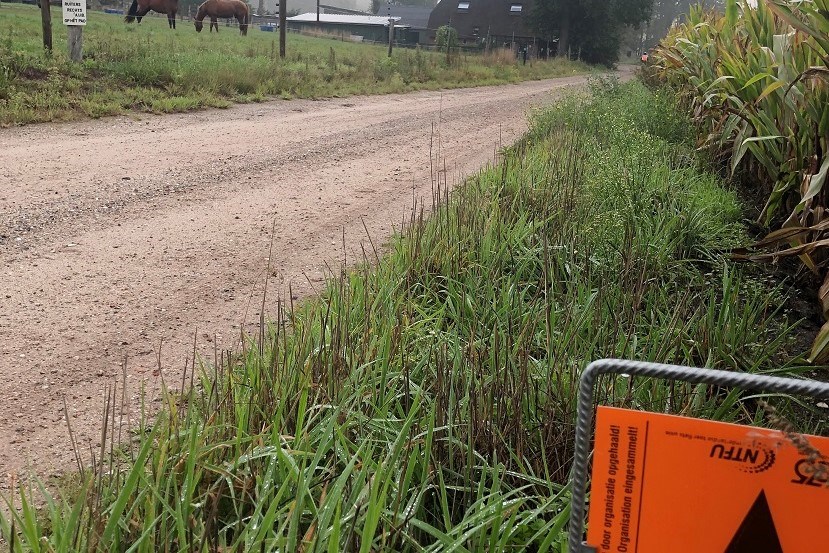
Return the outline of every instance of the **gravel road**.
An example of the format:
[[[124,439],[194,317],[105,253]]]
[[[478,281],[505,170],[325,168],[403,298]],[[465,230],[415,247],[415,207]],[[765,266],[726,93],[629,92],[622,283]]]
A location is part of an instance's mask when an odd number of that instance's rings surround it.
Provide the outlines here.
[[[496,87],[318,101],[279,101],[178,115],[121,117],[76,123],[0,129],[0,469],[4,475],[32,470],[45,478],[72,467],[73,459],[62,406],[65,397],[73,430],[86,458],[98,440],[104,387],[120,380],[125,356],[128,389],[134,406],[142,382],[156,396],[160,377],[176,384],[195,341],[200,351],[234,347],[243,328],[259,319],[264,277],[270,260],[271,272],[266,317],[290,285],[297,300],[321,288],[326,269],[356,258],[367,233],[381,244],[410,211],[414,197],[430,198],[430,149],[440,148],[450,183],[492,161],[499,145],[512,143],[525,130],[527,109],[548,103],[570,86],[584,83],[582,76]],[[158,370],[159,343],[162,371]]]

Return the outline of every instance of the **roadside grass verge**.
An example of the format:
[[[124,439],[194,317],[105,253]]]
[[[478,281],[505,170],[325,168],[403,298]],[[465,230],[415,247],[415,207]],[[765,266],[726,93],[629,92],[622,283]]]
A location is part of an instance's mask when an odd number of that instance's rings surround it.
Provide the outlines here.
[[[409,225],[382,258],[368,245],[363,266],[334,278],[321,296],[294,309],[280,309],[269,326],[241,352],[220,354],[218,363],[197,372],[182,393],[168,395],[165,407],[151,422],[143,415],[128,428],[119,425],[114,392],[103,420],[110,421],[96,463],[74,493],[56,497],[34,482],[22,484],[11,520],[0,513],[0,528],[12,551],[362,551],[563,551],[570,496],[566,484],[572,453],[577,380],[584,365],[600,357],[621,357],[757,372],[798,372],[798,366],[781,361],[791,327],[781,312],[783,293],[729,263],[718,250],[744,241],[739,201],[716,177],[697,168],[688,128],[666,99],[633,82],[620,87],[612,82],[594,86],[593,98],[573,98],[534,116],[531,132],[499,162],[451,193],[436,179],[430,216],[415,208]],[[754,403],[718,389],[621,378],[601,381],[603,403],[747,422],[757,420]],[[37,516],[34,497],[45,497],[44,514]]]
[[[41,49],[40,12],[35,6],[4,4],[0,10],[0,126],[118,114],[131,111],[172,112],[208,107],[225,107],[234,102],[261,101],[273,96],[312,98],[491,85],[578,74],[591,71],[585,64],[561,60],[535,61],[525,66],[510,58],[472,54],[457,56],[449,66],[443,53],[397,48],[390,59],[385,47],[288,34],[286,60],[278,57],[278,35],[252,27],[247,37],[239,37],[237,28],[221,26],[219,34],[196,33],[190,21],[181,21],[176,31],[168,30],[166,18],[146,17],[140,25],[126,25],[120,16],[92,12],[84,32],[84,62],[73,65],[66,55],[66,28],[60,24],[60,9],[53,10],[53,55],[49,56]]]

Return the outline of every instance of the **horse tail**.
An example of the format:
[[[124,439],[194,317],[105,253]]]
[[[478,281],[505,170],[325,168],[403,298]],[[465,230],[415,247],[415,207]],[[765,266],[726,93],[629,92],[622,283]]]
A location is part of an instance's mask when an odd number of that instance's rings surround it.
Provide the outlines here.
[[[138,10],[138,0],[133,0],[133,1],[129,9],[125,18],[125,22],[130,23],[134,20]]]

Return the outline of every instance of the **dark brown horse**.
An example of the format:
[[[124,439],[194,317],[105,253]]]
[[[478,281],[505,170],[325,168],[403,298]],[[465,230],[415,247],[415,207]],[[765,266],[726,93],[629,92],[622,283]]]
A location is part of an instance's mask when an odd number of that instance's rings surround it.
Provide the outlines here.
[[[168,22],[170,28],[175,30],[176,26],[175,18],[178,10],[178,0],[133,0],[125,18],[125,22],[131,23],[135,18],[139,24],[143,16],[150,11],[167,14]]]
[[[235,17],[239,23],[240,33],[246,36],[250,17],[250,11],[248,6],[243,0],[207,0],[199,6],[195,19],[195,27],[198,33],[202,31],[204,18],[209,17],[211,21],[210,29],[211,33],[214,25],[218,33],[217,18],[228,18]]]

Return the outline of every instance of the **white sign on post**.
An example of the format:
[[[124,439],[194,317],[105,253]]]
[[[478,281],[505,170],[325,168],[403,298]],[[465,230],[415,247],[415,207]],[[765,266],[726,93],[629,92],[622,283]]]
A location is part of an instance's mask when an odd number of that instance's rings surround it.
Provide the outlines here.
[[[73,26],[82,26],[86,25],[87,16],[86,13],[86,0],[63,0],[62,7],[64,25]]]

